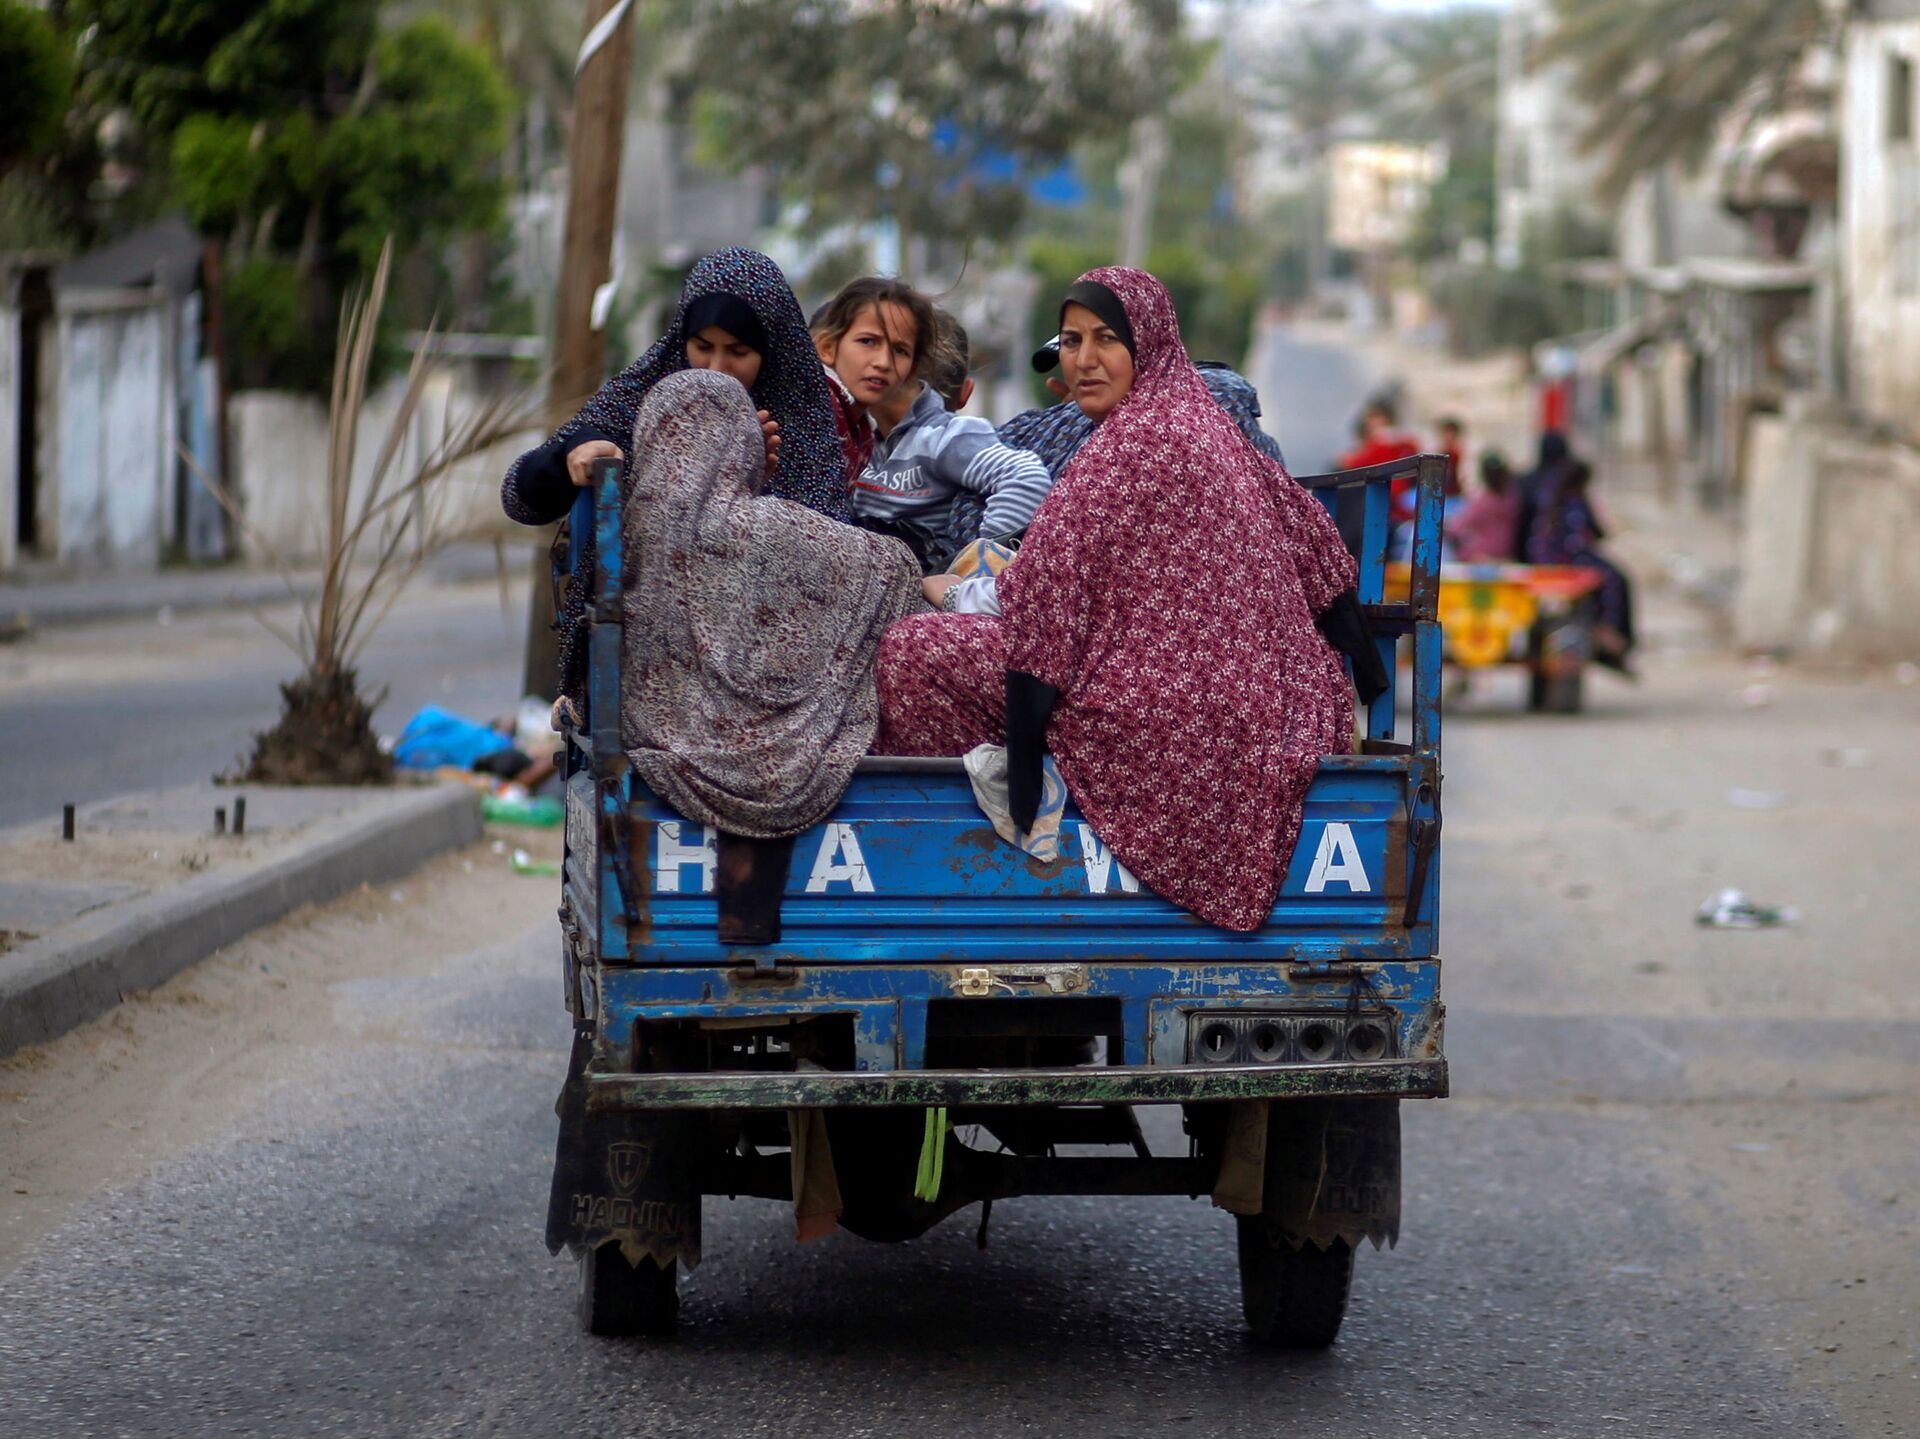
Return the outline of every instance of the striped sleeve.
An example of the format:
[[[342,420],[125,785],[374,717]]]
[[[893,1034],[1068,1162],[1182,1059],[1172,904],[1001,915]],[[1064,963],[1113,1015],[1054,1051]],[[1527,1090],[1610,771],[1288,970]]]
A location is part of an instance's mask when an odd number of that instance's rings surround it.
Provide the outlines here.
[[[1052,487],[1053,480],[1045,462],[1033,452],[1005,444],[986,421],[958,416],[948,426],[938,453],[938,468],[944,480],[987,499],[977,534],[965,538],[997,538],[1023,531]]]

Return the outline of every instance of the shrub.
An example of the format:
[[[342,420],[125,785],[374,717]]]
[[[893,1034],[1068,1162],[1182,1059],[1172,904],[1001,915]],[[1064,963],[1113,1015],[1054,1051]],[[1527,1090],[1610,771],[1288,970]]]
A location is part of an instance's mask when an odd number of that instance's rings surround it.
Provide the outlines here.
[[[50,147],[60,135],[72,90],[73,68],[68,46],[47,16],[14,0],[0,0],[0,56],[5,56],[5,83],[0,85],[0,173]]]

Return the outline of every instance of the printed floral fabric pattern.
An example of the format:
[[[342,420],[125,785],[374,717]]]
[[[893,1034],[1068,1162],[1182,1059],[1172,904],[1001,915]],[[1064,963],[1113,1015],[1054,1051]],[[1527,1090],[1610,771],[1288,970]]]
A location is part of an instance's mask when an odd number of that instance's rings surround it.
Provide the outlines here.
[[[746,836],[772,838],[799,833],[830,813],[875,735],[878,713],[871,665],[886,626],[920,604],[919,567],[901,542],[834,522],[764,490],[764,442],[748,395],[734,380],[712,371],[691,371],[664,379],[643,405],[633,436],[634,481],[622,531],[629,551],[647,555],[623,596],[621,707],[623,741],[638,774],[661,799],[687,818]]]
[[[606,438],[623,447],[630,484],[634,424],[650,389],[666,376],[686,369],[683,317],[692,301],[713,293],[732,294],[748,304],[768,337],[760,375],[750,391],[755,409],[765,409],[780,426],[779,459],[770,492],[839,521],[849,516],[846,465],[829,388],[798,303],[779,268],[762,253],[732,246],[703,257],[689,272],[672,325],[643,356],[604,385],[572,419],[559,427],[549,445],[573,439]],[[583,615],[588,585],[583,582],[569,586],[560,611],[562,692],[578,696],[584,673]],[[545,446],[519,458],[506,474],[501,494],[506,515],[522,524],[547,524],[561,516],[532,509],[523,492],[521,471]],[[590,533],[570,537],[577,551],[577,574],[591,575],[595,541]]]
[[[1214,924],[1249,932],[1265,922],[1299,836],[1304,797],[1323,754],[1347,752],[1353,705],[1344,669],[1312,620],[1355,581],[1354,565],[1327,511],[1276,463],[1256,451],[1213,397],[1182,346],[1171,301],[1158,281],[1137,270],[1111,267],[1084,276],[1111,288],[1126,307],[1136,341],[1135,386],[1076,452],[999,583],[1004,617],[919,615],[896,624],[883,642],[877,671],[882,709],[881,747],[896,754],[961,754],[979,743],[1004,743],[1004,672],[1031,673],[1062,692],[1047,733],[1048,747],[1083,813],[1119,859],[1155,892]]]

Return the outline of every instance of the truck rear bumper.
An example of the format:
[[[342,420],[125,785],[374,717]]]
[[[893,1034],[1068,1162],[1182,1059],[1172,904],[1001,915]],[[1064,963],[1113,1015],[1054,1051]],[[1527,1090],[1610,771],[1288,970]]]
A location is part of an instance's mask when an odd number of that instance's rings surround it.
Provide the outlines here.
[[[1351,1097],[1442,1098],[1449,1092],[1447,1063],[1443,1058],[1333,1064],[1200,1065],[1000,1070],[843,1071],[586,1074],[588,1112],[667,1109],[742,1110],[854,1107],[964,1107],[1041,1105],[1071,1103],[1177,1103],[1343,1096]]]

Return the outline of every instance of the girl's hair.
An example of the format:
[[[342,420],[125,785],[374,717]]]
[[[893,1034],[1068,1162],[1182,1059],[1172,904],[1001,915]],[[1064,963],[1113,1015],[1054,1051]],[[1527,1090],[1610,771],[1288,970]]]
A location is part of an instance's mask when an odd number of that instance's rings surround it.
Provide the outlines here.
[[[916,329],[913,347],[913,374],[923,374],[934,340],[934,307],[926,296],[899,279],[871,276],[852,280],[812,315],[809,327],[815,341],[837,341],[845,335],[865,308],[893,304],[905,310],[913,317]],[[885,311],[876,307],[876,314],[885,326]]]

